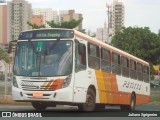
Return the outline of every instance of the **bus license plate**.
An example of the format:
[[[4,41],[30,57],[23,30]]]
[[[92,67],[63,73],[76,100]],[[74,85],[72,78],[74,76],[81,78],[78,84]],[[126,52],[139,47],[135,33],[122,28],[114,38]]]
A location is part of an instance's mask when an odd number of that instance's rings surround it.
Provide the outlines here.
[[[43,95],[43,93],[33,93],[33,97],[42,97]]]

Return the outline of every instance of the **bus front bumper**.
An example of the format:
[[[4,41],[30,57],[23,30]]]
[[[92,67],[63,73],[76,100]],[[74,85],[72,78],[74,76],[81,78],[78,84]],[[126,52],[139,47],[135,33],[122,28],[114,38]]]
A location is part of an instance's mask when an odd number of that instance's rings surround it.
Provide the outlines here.
[[[28,102],[37,101],[48,101],[55,102],[53,101],[64,102],[74,102],[72,101],[73,99],[73,89],[70,87],[60,89],[53,91],[24,91],[18,88],[12,87],[12,96],[13,100],[22,102],[25,101],[30,101]]]

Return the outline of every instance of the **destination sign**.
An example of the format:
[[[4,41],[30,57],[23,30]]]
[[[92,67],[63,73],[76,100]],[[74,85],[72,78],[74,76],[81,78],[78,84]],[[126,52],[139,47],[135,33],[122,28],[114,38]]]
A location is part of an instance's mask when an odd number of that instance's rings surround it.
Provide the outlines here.
[[[72,30],[61,30],[54,29],[50,30],[36,30],[24,32],[20,33],[19,38],[19,40],[34,39],[53,39],[62,38],[60,39],[65,38],[73,38],[74,36],[74,31]]]

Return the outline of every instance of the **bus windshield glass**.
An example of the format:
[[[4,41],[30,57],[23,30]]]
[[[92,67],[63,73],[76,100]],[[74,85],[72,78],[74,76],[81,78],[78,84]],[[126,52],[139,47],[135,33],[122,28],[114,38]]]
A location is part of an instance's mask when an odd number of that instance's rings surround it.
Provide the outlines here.
[[[17,44],[17,49],[16,49],[14,65],[13,71],[15,75],[20,76],[24,76],[35,77],[40,76],[44,77],[61,76],[65,76],[71,74],[72,70],[72,64],[73,59],[72,52],[72,41],[66,40],[64,41],[22,41],[18,43]]]

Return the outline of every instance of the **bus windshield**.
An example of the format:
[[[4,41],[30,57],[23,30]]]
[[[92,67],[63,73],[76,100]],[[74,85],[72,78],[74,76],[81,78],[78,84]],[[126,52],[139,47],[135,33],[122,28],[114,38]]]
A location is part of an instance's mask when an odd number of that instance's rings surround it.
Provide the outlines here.
[[[13,71],[15,75],[19,76],[38,77],[36,76],[46,77],[61,76],[65,76],[71,74],[72,70],[72,64],[73,59],[72,52],[72,41],[68,40],[62,41],[58,40],[60,41],[22,41],[17,43],[17,49],[16,49],[14,65]]]

